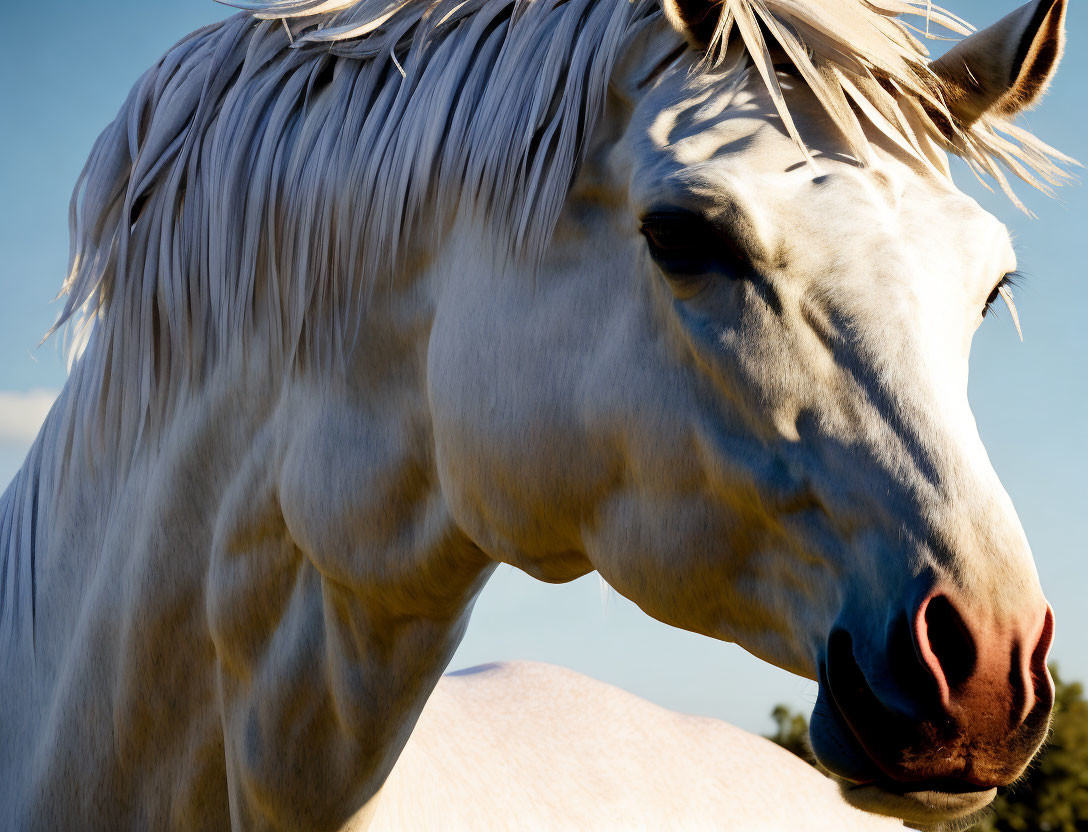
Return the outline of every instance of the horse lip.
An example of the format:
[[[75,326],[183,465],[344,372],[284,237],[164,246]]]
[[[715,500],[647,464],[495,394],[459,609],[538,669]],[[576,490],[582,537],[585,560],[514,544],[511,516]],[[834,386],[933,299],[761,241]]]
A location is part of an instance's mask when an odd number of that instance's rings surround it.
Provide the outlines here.
[[[850,788],[860,788],[871,786],[896,795],[926,794],[937,793],[948,795],[955,795],[959,794],[968,795],[994,792],[996,787],[979,786],[966,782],[945,778],[937,778],[926,780],[909,782],[892,780],[887,778],[880,778],[869,783],[857,784]]]
[[[863,785],[850,785],[841,788],[844,800],[856,808],[864,811],[901,818],[907,822],[919,824],[939,824],[966,818],[983,810],[993,801],[997,792],[996,788],[969,790],[946,791],[942,789],[925,788],[923,784],[910,784],[909,790],[902,789],[906,784],[880,782]]]
[[[862,739],[846,717],[831,685],[826,660],[821,659],[818,668],[818,677],[821,693],[825,694],[824,698],[827,713],[836,727],[853,748],[849,749],[856,755],[860,755],[872,770],[872,776],[860,781],[854,778],[843,778],[864,785],[882,778],[892,780],[889,773],[883,770],[878,761],[864,746]]]
[[[827,683],[826,665],[821,661],[818,668],[818,678],[822,696],[818,698],[817,705],[810,722],[810,740],[820,762],[838,779],[853,786],[861,786],[873,784],[884,776],[875,760],[862,746],[859,739],[846,720]],[[832,742],[837,759],[824,759],[819,752],[825,748],[817,749],[818,732],[823,720],[832,724],[834,731],[824,733],[824,739]]]

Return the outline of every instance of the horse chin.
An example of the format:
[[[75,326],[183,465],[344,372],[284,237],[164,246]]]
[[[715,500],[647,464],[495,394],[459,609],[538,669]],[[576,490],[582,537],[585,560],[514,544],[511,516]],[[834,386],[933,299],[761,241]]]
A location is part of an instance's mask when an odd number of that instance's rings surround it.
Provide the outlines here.
[[[945,791],[938,789],[916,789],[920,784],[911,784],[912,790],[900,790],[904,784],[872,783],[861,785],[841,782],[840,787],[845,800],[857,809],[877,814],[896,817],[923,828],[967,819],[981,812],[994,800],[997,790],[993,788],[974,791]]]

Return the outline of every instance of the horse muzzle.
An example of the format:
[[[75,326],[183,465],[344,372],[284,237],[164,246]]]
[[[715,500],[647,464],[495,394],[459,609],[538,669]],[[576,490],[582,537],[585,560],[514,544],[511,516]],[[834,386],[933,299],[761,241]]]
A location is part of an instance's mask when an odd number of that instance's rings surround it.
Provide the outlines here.
[[[973,617],[948,593],[932,592],[900,616],[893,616],[880,647],[865,643],[865,633],[838,627],[832,631],[819,668],[820,690],[810,729],[813,748],[820,762],[843,781],[843,796],[855,807],[921,824],[944,822],[969,816],[992,802],[998,786],[1008,785],[1019,777],[1046,738],[1055,690],[1045,663],[1054,632],[1051,607],[1015,621],[997,622],[992,615]],[[863,671],[859,652],[869,669]]]

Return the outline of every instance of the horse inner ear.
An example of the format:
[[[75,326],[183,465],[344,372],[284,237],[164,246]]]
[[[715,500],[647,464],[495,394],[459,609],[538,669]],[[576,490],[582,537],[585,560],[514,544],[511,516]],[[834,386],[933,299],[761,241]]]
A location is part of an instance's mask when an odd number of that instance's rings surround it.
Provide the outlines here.
[[[1067,0],[1033,0],[991,26],[968,37],[930,65],[942,82],[949,109],[963,124],[969,125],[985,115],[1012,116],[1034,104],[1044,93],[1058,66],[1064,47],[1064,28]]]
[[[709,0],[661,0],[666,17],[674,27],[683,34],[688,41],[696,50],[703,51],[709,46],[718,23],[723,7],[722,3]]]

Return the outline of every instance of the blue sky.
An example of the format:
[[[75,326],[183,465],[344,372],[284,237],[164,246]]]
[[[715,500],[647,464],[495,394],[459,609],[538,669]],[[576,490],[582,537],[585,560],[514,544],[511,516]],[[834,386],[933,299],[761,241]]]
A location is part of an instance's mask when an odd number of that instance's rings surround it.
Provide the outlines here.
[[[58,339],[36,346],[58,312],[54,299],[67,266],[67,207],[73,184],[99,131],[110,121],[140,73],[182,35],[227,13],[209,0],[175,0],[169,3],[128,0],[56,1],[45,10],[38,4],[14,4],[4,15],[5,42],[0,54],[0,359],[0,482],[6,483],[20,463],[44,408],[67,376]],[[1067,675],[1088,681],[1088,488],[1084,487],[1088,457],[1088,338],[1085,334],[1085,280],[1088,269],[1088,192],[1078,184],[1063,190],[1055,201],[1019,188],[1037,220],[1018,213],[1004,198],[986,193],[961,169],[960,184],[1011,227],[1027,283],[1016,293],[1026,340],[1021,345],[1006,315],[987,320],[974,341],[970,394],[982,436],[1025,525],[1058,626],[1054,655]],[[672,708],[725,718],[752,730],[767,730],[769,708],[781,700],[806,709],[815,701],[815,685],[758,662],[737,648],[660,625],[615,594],[603,597],[594,576],[560,587],[538,583],[504,566],[479,599],[470,630],[452,666],[509,658],[531,658],[559,663],[611,682]],[[1072,3],[1069,22],[1070,50],[1049,98],[1025,121],[1038,135],[1074,157],[1088,161],[1088,14],[1083,3]],[[1015,0],[947,0],[945,5],[978,25],[988,23],[1015,7]]]

